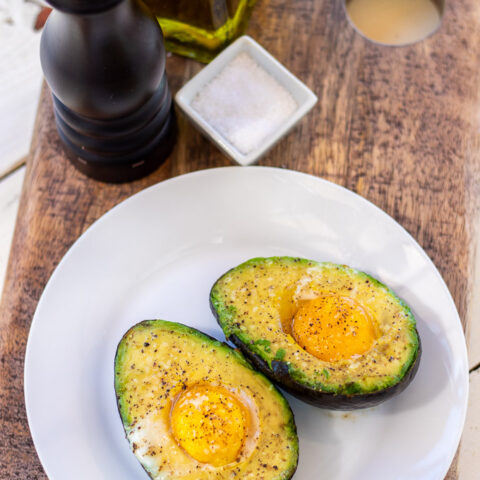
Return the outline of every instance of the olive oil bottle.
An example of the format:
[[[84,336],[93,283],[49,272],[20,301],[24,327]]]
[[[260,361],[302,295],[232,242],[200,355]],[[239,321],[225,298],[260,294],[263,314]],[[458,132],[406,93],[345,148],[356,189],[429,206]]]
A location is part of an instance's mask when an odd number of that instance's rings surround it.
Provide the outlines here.
[[[243,33],[256,0],[144,0],[160,23],[164,36],[166,49],[175,53],[190,57],[206,63],[213,59],[222,49]]]

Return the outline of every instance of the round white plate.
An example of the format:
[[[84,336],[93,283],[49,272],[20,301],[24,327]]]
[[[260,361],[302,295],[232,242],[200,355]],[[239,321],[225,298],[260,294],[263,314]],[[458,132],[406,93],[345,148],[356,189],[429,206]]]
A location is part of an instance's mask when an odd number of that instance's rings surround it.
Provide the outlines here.
[[[143,479],[148,478],[129,449],[117,410],[113,385],[113,363],[117,344],[126,330],[140,320],[159,318],[184,323],[223,340],[223,335],[209,308],[209,289],[224,271],[253,256],[291,255],[346,264],[369,273],[393,288],[414,309],[424,350],[417,376],[405,392],[376,408],[346,414],[321,410],[287,396],[295,415],[300,441],[300,460],[295,479],[363,480],[424,480],[443,479],[456,450],[463,426],[468,394],[468,370],[464,336],[454,303],[436,268],[412,237],[390,217],[362,198],[345,189],[315,177],[291,171],[257,167],[232,167],[197,172],[169,180],[143,191],[111,210],[78,239],[54,272],[38,304],[28,342],[25,367],[25,393],[28,418],[35,446],[50,480]]]

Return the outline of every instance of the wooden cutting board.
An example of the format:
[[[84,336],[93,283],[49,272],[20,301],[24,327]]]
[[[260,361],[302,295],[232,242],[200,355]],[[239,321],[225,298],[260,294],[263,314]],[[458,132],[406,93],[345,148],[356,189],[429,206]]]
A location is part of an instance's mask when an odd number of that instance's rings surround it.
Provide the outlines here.
[[[427,40],[408,47],[391,48],[374,45],[355,32],[346,19],[341,0],[262,0],[256,7],[248,32],[316,93],[320,100],[314,109],[295,129],[261,160],[260,164],[294,169],[320,176],[357,192],[388,212],[413,235],[434,261],[451,291],[464,325],[469,328],[469,307],[473,293],[473,248],[480,202],[479,78],[480,62],[480,3],[475,0],[448,0],[442,29]],[[109,185],[91,180],[76,171],[66,159],[55,129],[49,90],[43,88],[34,137],[29,158],[0,312],[0,477],[6,479],[46,478],[35,451],[26,420],[23,390],[23,362],[29,327],[40,295],[53,270],[70,246],[91,223],[120,201],[148,186],[173,176],[196,170],[232,164],[178,112],[179,136],[176,148],[166,163],[146,179],[123,185]],[[193,61],[171,55],[166,64],[172,91],[176,91],[203,66]],[[447,478],[458,479],[454,463]]]

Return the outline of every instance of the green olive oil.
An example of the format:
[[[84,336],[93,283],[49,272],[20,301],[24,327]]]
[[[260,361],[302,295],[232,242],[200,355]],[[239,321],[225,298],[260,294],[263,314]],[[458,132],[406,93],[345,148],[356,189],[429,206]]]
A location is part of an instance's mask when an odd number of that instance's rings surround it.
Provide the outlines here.
[[[144,0],[159,21],[164,35],[166,50],[207,63],[215,57],[221,50],[244,32],[252,10],[256,0]]]

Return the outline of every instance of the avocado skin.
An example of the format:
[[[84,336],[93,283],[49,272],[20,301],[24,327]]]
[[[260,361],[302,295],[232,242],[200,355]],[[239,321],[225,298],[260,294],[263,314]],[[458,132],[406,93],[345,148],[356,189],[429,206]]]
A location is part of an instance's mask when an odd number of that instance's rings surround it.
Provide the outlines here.
[[[421,344],[419,339],[419,346],[417,356],[414,362],[401,380],[396,384],[383,390],[366,394],[357,394],[353,395],[335,394],[324,392],[310,388],[296,381],[290,374],[288,364],[285,362],[272,360],[272,368],[260,356],[250,350],[235,334],[227,339],[235,344],[254,367],[263,373],[272,380],[280,387],[292,395],[309,404],[318,407],[333,410],[348,411],[373,407],[378,405],[404,391],[415,376],[418,370],[420,364],[419,359],[421,355]]]
[[[140,329],[161,326],[173,331],[181,333],[186,333],[201,340],[202,342],[213,345],[219,350],[227,351],[233,353],[237,362],[252,371],[252,375],[263,377],[270,384],[272,393],[283,407],[285,414],[285,429],[289,434],[292,439],[291,443],[293,454],[293,461],[290,465],[288,471],[280,472],[277,480],[291,480],[295,473],[298,467],[299,453],[298,434],[293,412],[288,402],[281,391],[259,371],[254,369],[252,365],[242,354],[238,349],[234,349],[225,342],[222,342],[211,336],[201,331],[183,324],[159,319],[153,320],[144,320],[134,325],[125,332],[117,346],[114,359],[114,370],[115,374],[114,385],[117,410],[125,430],[127,425],[126,415],[122,408],[122,399],[118,392],[119,385],[117,383],[118,367],[121,357],[123,354],[122,350],[124,342],[133,331]],[[155,476],[143,463],[139,462],[141,466],[146,473],[152,480],[156,478]]]
[[[271,366],[236,335],[226,335],[227,340],[236,345],[253,367],[261,372],[281,388],[297,398],[313,406],[333,410],[348,411],[374,407],[404,391],[414,378],[418,370],[422,351],[421,339],[415,327],[418,343],[415,359],[399,381],[391,386],[377,391],[366,393],[357,393],[350,395],[323,391],[298,382],[292,375],[287,362],[271,360]],[[249,260],[223,273],[213,285],[210,291],[209,300],[210,308],[218,323],[225,334],[225,329],[214,303],[216,285],[222,279],[239,268],[258,261],[268,260],[268,258],[258,257]],[[312,260],[296,257],[269,257],[275,259],[285,259],[295,263],[311,264]],[[375,284],[384,285],[376,279],[365,273],[360,272]],[[395,295],[404,307],[410,308]]]

